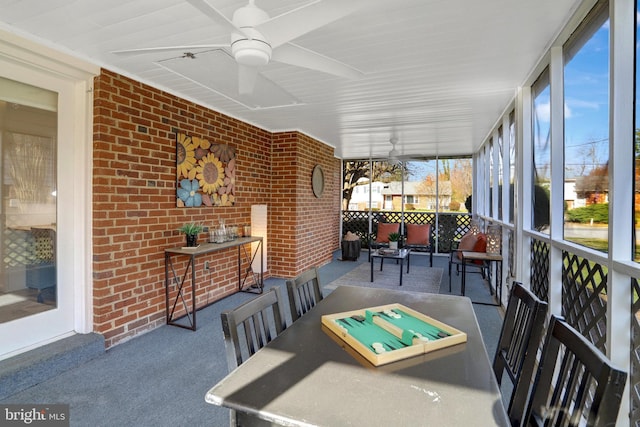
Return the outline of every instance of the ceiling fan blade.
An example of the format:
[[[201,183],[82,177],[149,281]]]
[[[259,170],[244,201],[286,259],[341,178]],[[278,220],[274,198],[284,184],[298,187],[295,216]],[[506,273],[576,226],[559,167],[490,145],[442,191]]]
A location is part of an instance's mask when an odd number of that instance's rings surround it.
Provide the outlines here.
[[[292,43],[288,43],[279,47],[272,52],[272,60],[309,69],[320,71],[337,76],[352,79],[356,79],[362,77],[364,73],[350,66],[336,60]]]
[[[256,26],[256,30],[262,34],[269,42],[273,48],[280,46],[304,34],[333,22],[354,12],[360,9],[366,5],[368,1],[362,0],[321,0],[292,10],[283,14],[274,17],[267,21]]]
[[[146,48],[138,48],[121,50],[113,51],[111,53],[120,55],[135,54],[139,54],[159,52],[167,52],[179,50],[183,51],[188,52],[199,49],[220,49],[229,48],[230,44],[205,44],[203,45],[195,45],[173,46],[150,47]]]
[[[243,31],[235,26],[233,22],[229,19],[217,9],[206,1],[204,0],[185,0],[190,4],[217,23],[227,27],[230,30]]]
[[[239,94],[244,95],[251,94],[253,91],[255,86],[258,73],[258,69],[255,67],[247,66],[242,64],[238,64],[238,86]]]

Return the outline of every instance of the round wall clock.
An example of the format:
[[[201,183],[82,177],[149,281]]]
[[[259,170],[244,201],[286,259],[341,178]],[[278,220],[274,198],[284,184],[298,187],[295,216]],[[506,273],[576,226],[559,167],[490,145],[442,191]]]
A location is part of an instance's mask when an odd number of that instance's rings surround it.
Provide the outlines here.
[[[324,191],[325,180],[324,175],[323,169],[320,165],[316,165],[313,169],[312,176],[312,189],[315,197],[320,198]]]

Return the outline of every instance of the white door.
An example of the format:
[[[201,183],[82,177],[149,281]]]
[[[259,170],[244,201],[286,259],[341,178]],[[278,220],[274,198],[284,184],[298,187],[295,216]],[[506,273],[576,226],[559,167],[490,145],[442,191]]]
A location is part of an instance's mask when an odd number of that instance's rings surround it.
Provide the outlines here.
[[[90,160],[85,162],[82,154],[91,152],[86,132],[78,132],[91,128],[90,98],[85,90],[78,92],[88,81],[79,79],[83,73],[70,76],[32,64],[14,61],[15,51],[5,57],[3,50],[4,41],[0,36],[0,178],[2,182],[0,191],[0,359],[8,357],[78,332],[89,332],[91,328],[90,303],[91,283],[86,272],[90,270],[90,255],[86,245],[90,238],[90,193]]]

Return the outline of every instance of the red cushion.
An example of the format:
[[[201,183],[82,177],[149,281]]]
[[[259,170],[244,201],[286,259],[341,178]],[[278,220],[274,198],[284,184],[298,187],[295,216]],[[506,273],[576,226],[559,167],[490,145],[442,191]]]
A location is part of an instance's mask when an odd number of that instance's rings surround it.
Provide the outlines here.
[[[459,259],[462,259],[462,251],[473,251],[478,239],[478,235],[467,233],[462,237],[458,246],[458,250],[457,255]]]
[[[477,240],[473,248],[474,253],[475,252],[486,252],[487,243],[486,239],[486,235],[482,233],[480,233],[476,236]]]
[[[429,224],[406,224],[407,232],[407,244],[412,245],[428,245],[430,240],[429,238],[431,225]]]
[[[477,240],[473,250],[475,252],[486,252],[487,243],[486,239],[486,235],[482,233],[481,233],[477,235]],[[481,265],[483,262],[480,260],[473,261],[477,264]]]
[[[389,239],[388,237],[390,233],[399,233],[399,223],[379,223],[376,238],[376,243],[388,243]]]
[[[458,248],[459,250],[464,251],[472,251],[474,248],[477,241],[477,235],[469,233],[464,235],[460,241]]]

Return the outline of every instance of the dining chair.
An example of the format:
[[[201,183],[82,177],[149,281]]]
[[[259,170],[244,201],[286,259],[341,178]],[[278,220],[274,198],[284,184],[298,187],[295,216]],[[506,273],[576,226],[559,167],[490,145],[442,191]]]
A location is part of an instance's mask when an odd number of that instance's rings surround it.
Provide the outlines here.
[[[575,329],[558,316],[552,316],[542,352],[541,359],[532,389],[525,419],[525,424],[534,426],[551,425],[575,426],[582,425],[598,427],[615,425],[627,377],[627,372],[616,369],[603,353]]]
[[[292,321],[296,320],[316,305],[316,303],[323,299],[322,289],[317,267],[314,267],[304,272],[295,278],[286,280],[286,285]]]
[[[431,230],[431,224],[416,224],[408,223],[405,224],[406,232],[406,238],[404,246],[411,248],[412,251],[429,252],[429,257],[430,267],[433,267],[433,253],[434,249],[433,240],[433,236]]]
[[[518,282],[514,282],[511,291],[493,363],[493,368],[498,384],[502,387],[502,375],[506,372],[513,388],[509,397],[508,414],[512,425],[520,425],[523,419],[535,370],[536,356],[541,345],[548,306],[546,302],[542,301],[534,294]]]
[[[286,329],[286,323],[283,311],[283,300],[280,287],[274,287],[264,293],[232,310],[227,310],[221,313],[222,326],[229,372],[234,369],[281,333]]]

